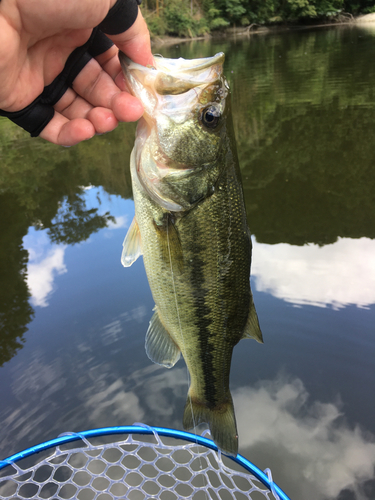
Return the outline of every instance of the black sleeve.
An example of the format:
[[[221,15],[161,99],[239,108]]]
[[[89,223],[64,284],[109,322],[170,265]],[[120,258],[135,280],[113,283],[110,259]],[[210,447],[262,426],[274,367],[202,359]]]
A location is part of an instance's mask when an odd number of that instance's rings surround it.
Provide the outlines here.
[[[75,49],[70,55],[67,60],[63,70],[50,85],[46,86],[43,91],[33,102],[23,109],[16,112],[7,112],[0,109],[0,115],[8,118],[19,126],[29,132],[32,137],[38,136],[54,116],[54,111],[53,107],[71,85],[78,74],[91,59],[103,53],[110,48],[114,43],[103,33],[114,34],[118,34],[127,30],[134,22],[138,14],[138,0],[118,0],[111,9],[106,17],[98,27],[94,29],[88,41],[83,45]]]
[[[131,27],[137,18],[138,12],[138,7],[141,3],[141,0],[117,0],[114,6],[109,11],[106,17],[99,25],[99,29],[105,33],[110,35],[114,35],[122,33]]]

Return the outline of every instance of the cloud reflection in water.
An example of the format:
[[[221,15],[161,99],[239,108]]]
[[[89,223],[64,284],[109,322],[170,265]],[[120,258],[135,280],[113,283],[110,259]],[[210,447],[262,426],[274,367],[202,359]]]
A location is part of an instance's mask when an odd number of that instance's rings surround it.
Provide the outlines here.
[[[255,241],[253,251],[252,276],[254,280],[256,290],[269,293],[276,297],[298,305],[308,304],[323,307],[330,306],[334,308],[341,308],[353,303],[359,307],[365,307],[375,303],[375,240],[364,238],[357,239],[339,238],[337,242],[321,247],[317,245],[293,246],[283,243],[275,245],[262,244]]]
[[[31,295],[31,303],[33,306],[48,307],[48,299],[54,288],[54,280],[56,275],[60,275],[66,273],[67,269],[64,263],[64,257],[66,246],[59,245],[59,246],[53,244],[51,248],[48,244],[48,250],[40,245],[40,251],[38,254],[29,247],[29,257],[27,282]]]
[[[357,500],[369,498],[362,493],[363,482],[375,478],[375,438],[357,427],[350,428],[343,417],[339,403],[308,402],[308,394],[301,380],[296,378],[290,379],[281,375],[274,380],[260,382],[254,387],[243,387],[233,392],[238,424],[241,448],[240,452],[262,467],[269,467],[278,473],[274,477],[275,481],[284,487],[291,498],[321,500],[336,499],[342,490],[349,489],[353,491]],[[284,470],[279,469],[284,463]]]

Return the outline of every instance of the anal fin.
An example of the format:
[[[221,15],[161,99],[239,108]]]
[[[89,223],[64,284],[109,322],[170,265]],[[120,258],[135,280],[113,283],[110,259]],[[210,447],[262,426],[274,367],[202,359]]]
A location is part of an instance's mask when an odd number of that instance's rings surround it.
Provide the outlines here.
[[[159,315],[157,308],[155,306],[155,312],[151,319],[146,335],[146,339],[145,346],[147,355],[153,362],[169,368],[173,367],[180,358],[180,350],[177,344],[173,340],[161,321]]]
[[[141,237],[138,225],[135,216],[125,237],[123,244],[123,249],[121,257],[121,262],[124,267],[130,267],[138,258],[142,254],[141,243]]]

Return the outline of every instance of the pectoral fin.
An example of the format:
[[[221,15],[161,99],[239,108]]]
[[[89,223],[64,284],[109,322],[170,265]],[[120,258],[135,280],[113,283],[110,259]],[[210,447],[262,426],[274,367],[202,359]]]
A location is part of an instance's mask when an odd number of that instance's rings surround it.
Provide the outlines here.
[[[259,343],[263,343],[263,339],[262,334],[260,327],[258,317],[255,308],[253,300],[252,293],[250,299],[249,313],[245,329],[243,334],[242,339],[253,338]]]
[[[173,367],[180,358],[180,350],[176,343],[175,343],[162,323],[159,316],[158,311],[155,306],[155,312],[151,319],[146,335],[146,341],[145,346],[147,355],[153,362],[169,368]]]
[[[134,217],[130,227],[125,237],[123,244],[123,249],[121,258],[121,262],[124,267],[130,267],[137,259],[142,254],[141,245],[141,237],[139,229],[138,224],[135,217]]]

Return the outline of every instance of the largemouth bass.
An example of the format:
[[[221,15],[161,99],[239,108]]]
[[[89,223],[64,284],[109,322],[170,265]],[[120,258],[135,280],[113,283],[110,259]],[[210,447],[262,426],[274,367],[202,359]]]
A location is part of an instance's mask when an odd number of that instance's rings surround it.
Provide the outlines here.
[[[234,409],[229,387],[229,377],[233,347],[243,338],[253,338],[262,343],[262,337],[250,287],[251,239],[247,223],[230,109],[229,87],[223,75],[224,53],[208,58],[190,60],[155,57],[155,67],[145,67],[135,64],[120,52],[120,59],[127,84],[131,92],[143,102],[145,112],[138,124],[134,149],[131,156],[131,170],[135,211],[135,217],[124,241],[122,260],[123,266],[129,266],[142,254],[149,283],[156,305],[146,336],[146,353],[152,361],[170,368],[176,363],[182,354],[190,374],[190,386],[183,418],[184,429],[190,429],[201,423],[207,423],[214,441],[223,452],[233,455],[238,453],[238,439]]]

